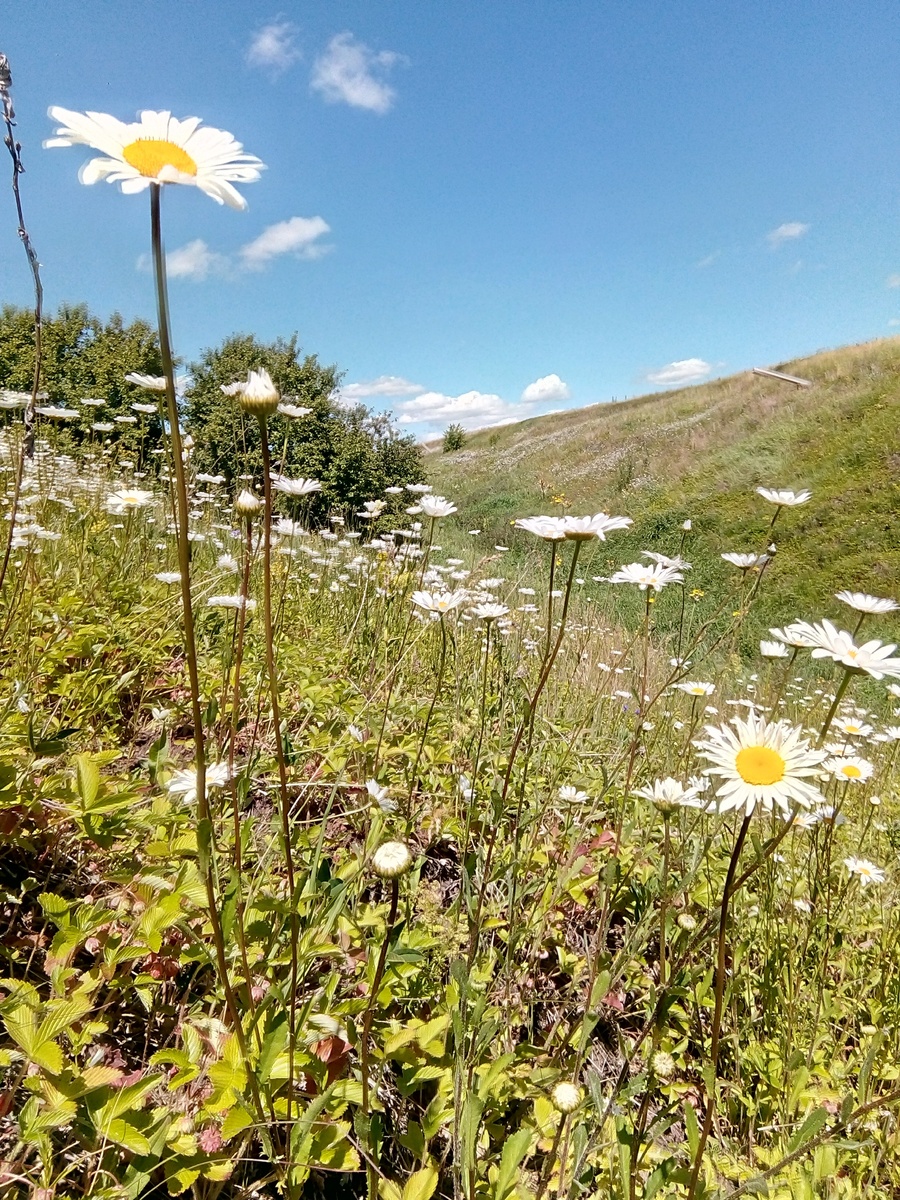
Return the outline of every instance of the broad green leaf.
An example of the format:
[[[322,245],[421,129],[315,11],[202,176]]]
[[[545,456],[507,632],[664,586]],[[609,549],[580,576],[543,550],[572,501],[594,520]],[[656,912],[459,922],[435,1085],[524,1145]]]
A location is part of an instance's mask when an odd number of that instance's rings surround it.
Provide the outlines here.
[[[495,1200],[504,1200],[514,1188],[518,1169],[529,1150],[535,1131],[523,1127],[505,1141],[501,1155],[499,1171],[495,1186],[494,1195]]]
[[[115,1143],[136,1154],[143,1155],[151,1152],[151,1144],[144,1134],[128,1122],[121,1118],[115,1118],[104,1125],[103,1134],[106,1139]]]
[[[791,1153],[815,1136],[821,1131],[828,1119],[829,1113],[823,1106],[811,1111],[807,1116],[800,1127],[791,1138],[788,1144],[788,1152]]]
[[[93,759],[91,755],[82,753],[75,757],[76,773],[76,784],[79,796],[85,809],[91,808],[97,798],[100,786],[101,778],[99,766]]]
[[[243,1107],[237,1106],[228,1111],[221,1126],[221,1135],[224,1141],[228,1141],[239,1133],[253,1124],[253,1118]]]
[[[401,1196],[401,1200],[430,1200],[436,1190],[438,1181],[438,1173],[434,1167],[428,1166],[417,1171],[410,1177],[404,1185]]]

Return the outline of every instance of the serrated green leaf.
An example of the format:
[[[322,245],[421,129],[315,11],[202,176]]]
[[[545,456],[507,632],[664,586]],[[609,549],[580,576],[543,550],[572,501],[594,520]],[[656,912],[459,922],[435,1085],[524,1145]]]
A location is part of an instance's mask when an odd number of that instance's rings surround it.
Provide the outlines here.
[[[101,779],[100,768],[90,754],[80,754],[75,757],[76,773],[76,785],[79,796],[85,809],[91,808],[97,798],[100,787]]]
[[[401,1196],[401,1200],[430,1200],[436,1190],[438,1181],[438,1173],[434,1167],[428,1166],[417,1171],[408,1179],[404,1185]]]
[[[228,1111],[221,1126],[221,1135],[224,1142],[229,1140],[253,1124],[253,1118],[246,1110],[238,1105]]]
[[[141,1155],[151,1153],[151,1144],[144,1134],[128,1122],[121,1118],[115,1118],[104,1125],[103,1133],[106,1139],[122,1146],[133,1153]]]
[[[800,1128],[794,1133],[788,1144],[788,1153],[792,1153],[809,1140],[814,1137],[821,1131],[828,1119],[829,1113],[823,1106],[808,1113]]]

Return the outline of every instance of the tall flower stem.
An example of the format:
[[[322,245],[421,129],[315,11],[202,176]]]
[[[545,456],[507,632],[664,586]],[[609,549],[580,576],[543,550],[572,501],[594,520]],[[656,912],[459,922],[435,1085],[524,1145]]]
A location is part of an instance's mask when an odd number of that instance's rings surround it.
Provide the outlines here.
[[[4,140],[12,160],[12,188],[18,224],[17,232],[26,254],[33,281],[34,301],[34,364],[31,395],[25,410],[23,436],[19,454],[12,498],[7,539],[0,568],[0,590],[5,580],[11,556],[23,478],[25,459],[33,457],[35,409],[40,382],[42,365],[42,324],[43,290],[38,257],[26,228],[19,184],[19,176],[24,173],[20,145],[14,134],[15,114],[11,96],[12,77],[7,57],[0,53],[0,101],[2,105],[2,120],[6,130]]]
[[[709,1091],[703,1125],[695,1154],[686,1200],[693,1200],[696,1192],[703,1156],[711,1128],[714,1115],[718,1057],[726,976],[727,926],[729,906],[739,859],[752,817],[746,815],[737,836],[726,876],[721,903],[717,947],[717,962],[714,1001],[714,1011],[709,1054]]]
[[[827,714],[818,739],[817,745],[822,747],[836,713],[846,691],[853,673],[851,670],[847,669],[834,697],[833,701]]]
[[[470,970],[475,959],[480,932],[479,928],[496,840],[501,826],[502,810],[508,794],[514,767],[523,738],[533,728],[538,701],[546,685],[562,643],[577,563],[582,542],[575,540],[560,618],[559,632],[550,652],[546,655],[537,684],[528,704],[528,711],[518,726],[511,745],[500,796],[500,811],[493,827],[487,848],[475,914],[470,926],[470,942],[467,962]],[[522,806],[520,797],[519,814]],[[516,835],[518,847],[518,829]],[[513,887],[516,881],[513,875]]]
[[[299,919],[296,907],[294,862],[292,849],[290,803],[282,733],[278,674],[275,660],[271,576],[271,531],[273,512],[271,465],[266,416],[260,414],[259,421],[261,441],[264,484],[263,577],[263,602],[265,653],[275,737],[275,752],[279,777],[279,809],[288,889],[290,930],[290,1032],[288,1050],[287,1124],[291,1122],[295,1048],[298,963]]]
[[[442,614],[440,618],[441,638],[441,648],[438,668],[434,691],[422,730],[410,777],[407,818],[411,820],[412,799],[415,789],[418,770],[430,724],[439,696],[442,684],[446,660],[447,646],[447,635],[445,619]]]
[[[217,898],[213,861],[213,831],[205,778],[206,758],[190,578],[190,544],[188,538],[188,502],[171,345],[165,263],[161,231],[161,184],[152,184],[150,188],[152,253],[156,285],[160,349],[166,388],[167,411],[174,472],[176,512],[176,537],[182,598],[185,651],[190,685],[196,771],[198,865],[204,885],[217,965],[229,1018],[244,1058],[248,1059],[247,1044],[235,994],[230,981],[224,938]],[[262,1109],[254,1074],[249,1072],[256,1107],[262,1117]]]
[[[362,1095],[362,1109],[368,1122],[367,1134],[371,1161],[367,1160],[368,1200],[375,1200],[377,1193],[377,1169],[378,1152],[371,1140],[371,1116],[369,1112],[370,1040],[377,998],[384,972],[389,944],[397,918],[399,902],[399,878],[392,878],[390,905],[386,926],[366,1008],[363,1018],[360,1036],[360,1052]]]

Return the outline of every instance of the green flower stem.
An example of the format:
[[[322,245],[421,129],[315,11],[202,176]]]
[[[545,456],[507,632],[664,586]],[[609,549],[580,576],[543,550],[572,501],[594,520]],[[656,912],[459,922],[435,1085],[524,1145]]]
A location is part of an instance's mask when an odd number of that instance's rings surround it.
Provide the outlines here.
[[[369,1108],[370,1042],[377,997],[384,974],[389,944],[397,918],[399,903],[399,877],[391,879],[391,891],[390,906],[383,939],[363,1019],[360,1037],[360,1052],[362,1095],[362,1109],[368,1123],[366,1132],[369,1143],[369,1153],[371,1157],[367,1159],[368,1200],[377,1200],[377,1182],[378,1150],[370,1138],[371,1124],[371,1115]]]
[[[255,1017],[255,1005],[252,995],[252,980],[247,952],[244,925],[245,904],[243,890],[242,833],[238,797],[238,790],[235,779],[235,750],[241,699],[241,677],[246,624],[246,602],[249,592],[249,579],[252,557],[252,521],[248,517],[245,522],[246,529],[240,593],[242,602],[237,614],[237,632],[234,659],[234,673],[228,741],[228,755],[229,777],[233,810],[234,864],[236,896],[236,915],[235,926],[246,984],[246,999],[251,1015]]]
[[[203,879],[218,971],[224,994],[228,1016],[245,1060],[249,1059],[245,1034],[229,974],[212,861],[213,831],[205,778],[205,744],[200,697],[200,687],[190,580],[190,544],[188,538],[188,503],[171,346],[165,264],[161,232],[161,185],[150,186],[152,251],[156,284],[160,348],[166,387],[167,408],[174,471],[176,510],[176,536],[180,574],[186,658],[190,685],[196,768],[198,866]],[[251,1070],[249,1077],[256,1107],[262,1120],[263,1113],[255,1078]]]
[[[440,618],[441,640],[441,649],[434,691],[422,730],[410,777],[407,807],[407,819],[411,821],[412,817],[412,799],[414,794],[419,766],[431,720],[438,700],[443,680],[447,650],[447,635],[445,618],[442,614]]]
[[[287,876],[290,922],[290,1005],[288,1059],[287,1105],[286,1120],[290,1127],[293,1095],[298,967],[299,922],[296,903],[295,880],[291,833],[291,818],[279,696],[279,683],[275,658],[272,612],[271,563],[271,530],[273,511],[271,464],[266,415],[259,416],[264,484],[263,575],[263,602],[265,653],[275,737],[275,750],[279,779],[279,804],[284,858]]]
[[[546,685],[562,643],[577,563],[582,542],[575,539],[573,553],[562,608],[558,635],[550,653],[546,657],[535,689],[528,706],[528,711],[516,730],[511,746],[500,797],[500,817],[507,797],[518,751],[524,737],[533,728],[537,703]],[[480,923],[494,849],[501,824],[499,819],[494,822],[487,849],[475,915],[470,927],[470,943],[467,961],[469,970],[471,970],[477,951]],[[516,834],[518,847],[518,821]]]
[[[833,701],[824,721],[818,740],[817,744],[820,748],[824,742],[836,713],[846,691],[853,673],[851,669],[845,669],[845,674],[838,688]]]
[[[751,816],[746,815],[739,830],[729,864],[721,901],[717,947],[717,961],[714,1011],[709,1053],[710,1085],[703,1125],[694,1159],[686,1200],[693,1200],[696,1192],[703,1156],[711,1129],[714,1114],[718,1056],[726,978],[727,930],[729,904],[732,894],[734,880],[741,852],[749,827]]]

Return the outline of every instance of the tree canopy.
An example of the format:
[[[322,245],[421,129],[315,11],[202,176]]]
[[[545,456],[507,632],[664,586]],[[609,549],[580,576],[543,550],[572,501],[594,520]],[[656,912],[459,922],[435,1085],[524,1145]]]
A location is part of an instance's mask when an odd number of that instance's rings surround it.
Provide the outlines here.
[[[113,447],[120,457],[136,462],[159,442],[163,427],[158,414],[134,411],[132,404],[156,403],[153,395],[125,381],[125,374],[133,372],[158,376],[162,370],[157,335],[150,323],[138,318],[126,325],[121,315],[115,312],[105,321],[89,313],[87,305],[62,305],[56,315],[45,315],[42,325],[43,342],[41,391],[47,395],[43,403],[75,410],[79,416],[59,425],[54,439],[69,451],[88,445]],[[31,393],[34,367],[34,314],[30,309],[6,305],[0,311],[0,388]],[[84,404],[84,400],[103,400],[103,405]]]
[[[367,500],[382,497],[386,487],[422,481],[424,474],[421,453],[413,438],[399,433],[388,415],[374,413],[362,405],[344,406],[334,394],[340,377],[335,366],[322,366],[315,355],[302,356],[295,337],[266,344],[249,335],[230,336],[220,347],[205,351],[199,362],[191,365],[192,384],[185,394],[185,424],[195,441],[194,462],[200,472],[223,475],[232,486],[242,474],[261,479],[262,450],[258,420],[244,413],[236,399],[222,394],[222,386],[246,378],[250,369],[266,368],[279,389],[284,404],[311,410],[297,418],[279,413],[268,419],[268,434],[274,469],[291,479],[308,478],[320,481],[323,489],[303,501],[313,519],[321,519],[334,510],[351,513]]]
[[[261,479],[262,455],[258,421],[245,415],[236,400],[222,393],[221,386],[246,378],[250,369],[266,368],[277,385],[286,404],[311,410],[300,418],[279,413],[268,420],[269,442],[275,469],[290,478],[313,478],[323,486],[303,502],[310,519],[322,521],[330,514],[352,515],[367,500],[383,498],[385,489],[423,481],[422,455],[413,438],[400,434],[388,414],[374,413],[362,405],[344,406],[335,393],[340,377],[336,366],[322,366],[315,355],[302,355],[295,336],[265,344],[249,334],[236,334],[204,353],[189,369],[191,380],[182,404],[184,426],[194,439],[193,466],[199,472],[222,476],[233,490],[239,489],[241,475]],[[141,318],[126,324],[117,312],[104,321],[90,313],[85,305],[65,305],[43,322],[42,404],[73,410],[79,415],[64,421],[44,421],[55,444],[73,454],[99,448],[115,461],[133,464],[136,470],[156,470],[160,460],[149,453],[160,445],[164,430],[158,394],[125,381],[126,373],[161,376],[162,366],[156,329]],[[33,312],[7,305],[0,312],[0,389],[30,393],[34,364]],[[409,496],[389,496],[384,519],[398,518]],[[15,412],[6,410],[5,420],[17,419]]]

